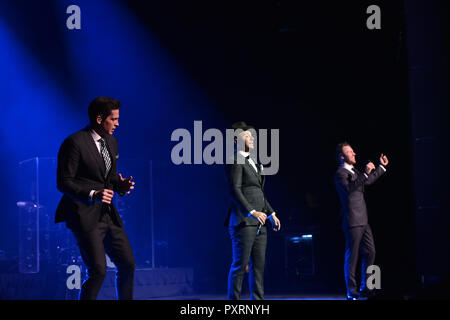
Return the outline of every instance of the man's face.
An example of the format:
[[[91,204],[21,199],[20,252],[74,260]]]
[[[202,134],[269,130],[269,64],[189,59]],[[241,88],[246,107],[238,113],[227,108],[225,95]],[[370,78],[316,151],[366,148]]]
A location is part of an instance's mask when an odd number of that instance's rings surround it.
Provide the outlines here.
[[[103,122],[100,116],[97,119],[97,121],[102,128],[105,134],[109,134],[111,135],[113,134],[115,129],[119,126],[119,109],[115,110],[111,110],[111,113]]]
[[[254,148],[254,137],[253,137],[251,132],[247,130],[240,133],[240,136],[243,141],[244,141],[245,145],[245,147],[246,151],[247,151]]]
[[[352,146],[345,146],[342,148],[343,158],[344,158],[343,161],[349,164],[354,165],[356,162],[356,155],[351,147]]]

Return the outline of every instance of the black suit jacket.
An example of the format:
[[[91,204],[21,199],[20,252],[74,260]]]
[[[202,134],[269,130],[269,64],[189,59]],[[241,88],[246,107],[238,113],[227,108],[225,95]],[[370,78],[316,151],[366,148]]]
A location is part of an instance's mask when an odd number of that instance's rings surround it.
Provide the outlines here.
[[[264,212],[269,215],[274,211],[267,200],[263,191],[265,180],[265,176],[260,174],[261,170],[261,165],[258,174],[254,169],[247,159],[243,157],[240,153],[235,153],[234,158],[234,163],[225,165],[227,181],[228,181],[230,197],[230,205],[225,223],[225,225],[234,227],[242,225],[258,225],[258,221],[252,217],[248,217],[248,213],[252,210]]]
[[[343,227],[349,227],[360,226],[368,224],[368,220],[367,209],[364,197],[365,186],[369,185],[376,181],[385,171],[379,166],[374,170],[372,171],[368,178],[362,173],[353,174],[348,170],[343,167],[339,167],[335,174],[334,179],[337,191],[338,192],[342,207],[341,212],[342,223]]]
[[[106,178],[105,177],[106,167],[103,159],[91,135],[89,127],[74,133],[64,140],[60,148],[58,155],[57,178],[57,187],[63,194],[56,211],[55,222],[66,222],[67,226],[73,230],[86,232],[92,230],[96,225],[104,211],[110,212],[112,220],[115,224],[121,227],[123,225],[119,215],[113,204],[106,204],[89,201],[89,194],[91,190],[108,189],[118,191],[117,187],[119,180],[117,173],[118,145],[116,140],[111,134],[104,137],[111,160],[111,168]]]

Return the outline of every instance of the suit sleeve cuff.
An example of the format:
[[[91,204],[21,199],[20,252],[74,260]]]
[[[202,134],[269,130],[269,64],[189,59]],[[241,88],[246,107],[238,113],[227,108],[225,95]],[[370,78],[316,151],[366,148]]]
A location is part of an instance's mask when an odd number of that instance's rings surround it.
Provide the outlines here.
[[[91,190],[89,194],[89,202],[94,202],[93,195],[94,197],[95,190]]]
[[[251,217],[253,212],[257,211],[256,210],[252,210],[248,213],[248,217]]]

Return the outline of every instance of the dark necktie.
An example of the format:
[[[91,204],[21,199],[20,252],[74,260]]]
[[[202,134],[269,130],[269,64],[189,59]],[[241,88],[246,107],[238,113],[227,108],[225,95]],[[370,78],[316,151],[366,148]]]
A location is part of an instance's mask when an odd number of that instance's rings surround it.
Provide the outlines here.
[[[356,175],[360,175],[359,174],[358,170],[354,167],[352,169]]]
[[[256,160],[250,157],[250,155],[249,155],[245,157],[248,161],[249,160],[251,159],[253,162],[256,168],[256,172],[258,173],[259,176],[261,174],[259,165],[258,164]]]
[[[106,168],[105,177],[108,175],[109,171],[111,168],[111,159],[108,150],[107,151],[105,140],[102,138],[99,139],[99,140],[101,144],[101,152]]]
[[[255,159],[251,159],[253,160],[255,165],[257,169],[258,174],[261,174],[260,170],[260,166],[256,160]]]

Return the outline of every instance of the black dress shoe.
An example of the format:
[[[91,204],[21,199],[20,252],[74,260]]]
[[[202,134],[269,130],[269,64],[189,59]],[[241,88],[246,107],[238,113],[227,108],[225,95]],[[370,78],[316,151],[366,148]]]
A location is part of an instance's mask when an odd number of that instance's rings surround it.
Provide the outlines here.
[[[353,294],[348,294],[347,296],[347,300],[359,300],[359,295],[356,293],[351,293]]]
[[[369,299],[374,296],[374,290],[369,290],[367,287],[362,290],[361,290],[359,294],[360,298],[367,299]]]

